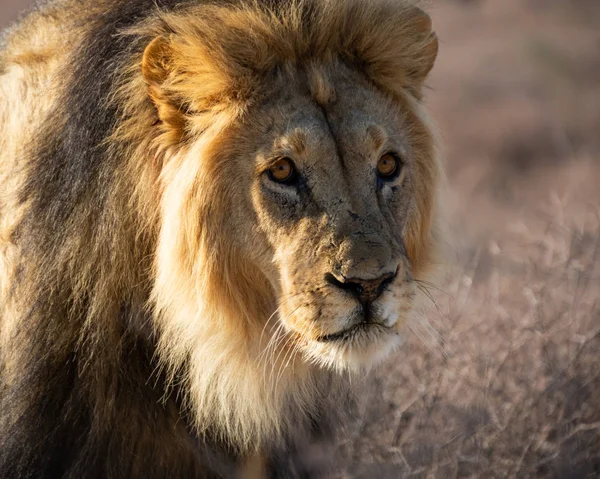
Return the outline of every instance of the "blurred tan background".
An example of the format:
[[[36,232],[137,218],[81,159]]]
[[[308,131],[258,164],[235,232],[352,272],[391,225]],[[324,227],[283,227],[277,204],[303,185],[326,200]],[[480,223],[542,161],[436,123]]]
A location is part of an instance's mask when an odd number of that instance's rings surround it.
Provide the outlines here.
[[[424,305],[407,328],[406,346],[378,370],[368,387],[358,426],[349,429],[336,446],[305,453],[315,478],[333,464],[333,477],[395,478],[400,477],[540,477],[569,478],[600,477],[600,84],[600,0],[430,0],[430,9],[440,41],[440,54],[430,80],[427,100],[439,129],[449,180],[447,200],[448,255],[438,280],[423,286]],[[5,25],[29,1],[0,0],[0,25]]]
[[[4,27],[5,25],[14,20],[18,16],[19,12],[26,8],[33,3],[32,1],[16,0],[1,0],[0,7],[0,28]]]

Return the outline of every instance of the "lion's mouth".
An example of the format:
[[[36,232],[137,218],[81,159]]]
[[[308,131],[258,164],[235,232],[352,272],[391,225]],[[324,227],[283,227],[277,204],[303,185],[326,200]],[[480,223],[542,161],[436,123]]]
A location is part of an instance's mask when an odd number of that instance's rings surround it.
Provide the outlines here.
[[[361,322],[341,331],[321,336],[317,338],[317,341],[326,343],[337,342],[345,342],[354,339],[358,335],[364,333],[375,334],[388,331],[390,328],[380,323],[370,322]]]

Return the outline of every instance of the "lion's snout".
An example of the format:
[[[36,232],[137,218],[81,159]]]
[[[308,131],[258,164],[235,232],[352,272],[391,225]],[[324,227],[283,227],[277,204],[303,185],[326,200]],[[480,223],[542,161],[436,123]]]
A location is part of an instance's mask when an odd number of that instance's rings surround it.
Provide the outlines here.
[[[373,231],[365,232],[358,228],[351,233],[344,235],[344,239],[339,244],[339,248],[332,259],[332,265],[337,277],[367,279],[378,278],[387,273],[393,273],[396,268],[394,261],[395,251],[391,239],[383,232],[377,232]]]
[[[325,274],[325,281],[335,287],[347,292],[353,296],[364,306],[371,304],[382,294],[385,289],[395,278],[396,272],[391,273],[386,273],[374,279],[350,278],[343,278],[339,279],[331,273]]]

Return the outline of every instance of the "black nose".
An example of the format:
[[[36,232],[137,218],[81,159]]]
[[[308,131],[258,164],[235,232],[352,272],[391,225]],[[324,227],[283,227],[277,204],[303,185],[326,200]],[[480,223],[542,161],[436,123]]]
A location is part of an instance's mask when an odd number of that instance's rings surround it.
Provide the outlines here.
[[[388,273],[376,279],[368,280],[353,278],[349,279],[345,278],[343,282],[339,280],[332,274],[328,272],[325,276],[325,280],[329,283],[352,294],[363,304],[369,304],[376,300],[382,293],[386,286],[390,284],[394,279],[397,273]]]

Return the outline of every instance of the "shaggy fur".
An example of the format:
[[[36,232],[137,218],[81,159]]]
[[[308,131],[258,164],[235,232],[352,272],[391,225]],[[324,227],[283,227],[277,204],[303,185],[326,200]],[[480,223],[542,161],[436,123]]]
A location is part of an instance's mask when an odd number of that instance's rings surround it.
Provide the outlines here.
[[[436,247],[437,195],[441,178],[432,132],[421,102],[421,91],[438,49],[428,16],[404,0],[203,1],[199,0],[57,0],[34,12],[5,34],[0,55],[0,471],[0,477],[230,477],[246,463],[255,471],[255,456],[266,457],[273,474],[280,454],[327,430],[332,402],[342,412],[353,400],[339,370],[364,370],[393,349],[414,300],[414,280],[426,274]],[[362,308],[339,284],[373,279],[385,273],[392,276],[380,297]],[[267,174],[269,166],[280,157],[292,157],[300,174],[294,186],[277,184]],[[373,176],[379,157],[393,148],[403,172],[388,182]],[[366,315],[360,326],[349,328],[358,315]]]

